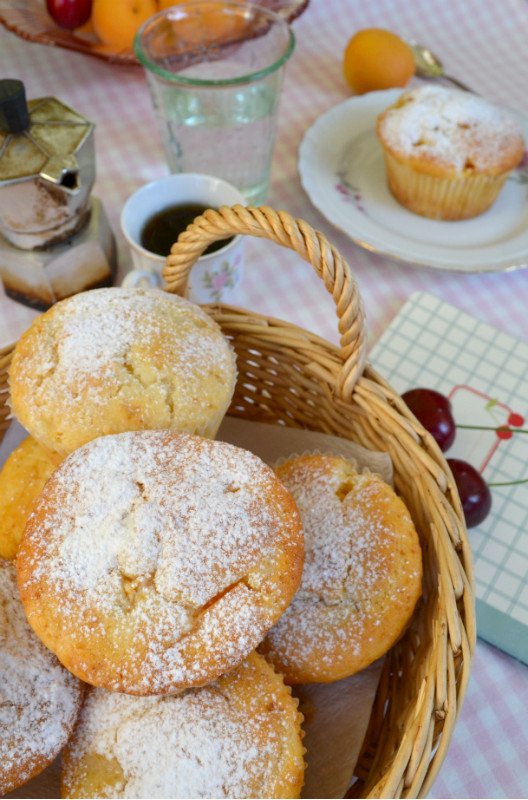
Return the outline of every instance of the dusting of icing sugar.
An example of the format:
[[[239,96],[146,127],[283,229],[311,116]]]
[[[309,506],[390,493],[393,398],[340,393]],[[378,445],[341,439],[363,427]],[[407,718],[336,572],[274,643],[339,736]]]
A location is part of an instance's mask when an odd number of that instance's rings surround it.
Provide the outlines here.
[[[273,521],[273,510],[258,500],[256,481],[262,481],[263,463],[250,453],[238,450],[235,459],[227,445],[179,436],[177,445],[161,431],[98,438],[90,448],[74,452],[57,475],[55,485],[65,501],[74,497],[75,514],[64,515],[62,503],[46,517],[46,536],[57,543],[57,563],[62,564],[57,575],[63,591],[66,583],[76,590],[101,591],[101,603],[107,591],[100,583],[116,568],[128,579],[133,580],[155,572],[154,581],[159,595],[168,601],[179,601],[190,606],[201,606],[244,575],[274,543],[278,520]],[[51,567],[43,563],[36,574]],[[180,475],[182,480],[174,480],[172,475]]]
[[[80,681],[68,672],[34,634],[27,621],[18,591],[14,563],[0,559],[0,793],[4,794],[30,777],[38,764],[42,759],[42,769],[54,759],[68,739],[80,706],[82,689]],[[18,777],[13,784],[13,773]]]
[[[136,341],[139,332],[142,339],[147,340],[153,336],[159,336],[161,341],[157,342],[168,358],[177,350],[182,364],[188,370],[198,356],[202,363],[208,364],[213,354],[222,361],[230,360],[227,348],[218,346],[218,341],[204,337],[199,343],[189,335],[198,328],[214,331],[211,318],[199,308],[192,307],[193,320],[188,315],[189,306],[184,299],[174,295],[162,295],[163,301],[169,303],[170,313],[160,313],[160,293],[155,290],[119,290],[119,294],[102,294],[95,307],[85,295],[75,295],[65,315],[63,328],[57,351],[59,365],[63,365],[71,378],[88,379],[96,372],[100,373],[103,379],[113,377],[114,360],[120,360],[126,364],[132,343]],[[174,325],[174,320],[178,320],[181,335],[177,342],[174,338],[164,336],[164,328]],[[157,309],[156,315],[152,315],[153,301]]]
[[[89,640],[91,631],[110,619],[115,634],[133,631],[134,645],[142,649],[143,689],[157,690],[156,680],[177,682],[191,678],[191,686],[203,682],[218,653],[236,663],[256,645],[278,615],[280,573],[273,581],[277,598],[263,598],[248,584],[248,574],[277,570],[277,564],[292,533],[302,548],[302,535],[296,511],[286,522],[280,497],[287,494],[272,471],[255,455],[225,443],[164,431],[146,431],[102,436],[70,454],[53,475],[29,523],[18,560],[28,562],[24,583],[28,588],[41,582],[53,596],[61,596],[60,615],[79,638]],[[199,629],[204,662],[187,657],[185,634]],[[125,658],[119,660],[119,679],[126,681],[138,666],[131,655],[132,667]],[[53,508],[48,503],[48,493],[53,492]],[[279,501],[271,496],[279,487]]]
[[[83,780],[83,758],[95,754],[115,764],[116,782],[104,787],[111,797],[146,798],[231,798],[284,796],[273,793],[275,776],[285,770],[288,749],[287,743],[294,729],[291,713],[282,718],[278,712],[281,703],[271,687],[260,683],[259,674],[244,676],[252,679],[250,692],[261,695],[258,702],[248,701],[241,693],[241,685],[237,686],[237,670],[232,676],[199,689],[190,689],[175,696],[137,698],[98,689],[89,690],[67,760],[73,764],[73,776],[78,769]],[[67,765],[65,776],[70,781],[70,770]]]
[[[156,320],[152,316],[152,305],[159,302],[160,292],[153,290],[136,290],[129,288],[111,288],[76,294],[60,304],[60,320],[50,315],[50,333],[60,333],[57,343],[43,339],[35,344],[39,347],[39,362],[34,365],[38,372],[38,378],[45,379],[53,368],[64,366],[71,378],[86,379],[95,372],[101,371],[103,375],[108,374],[108,365],[112,358],[124,359],[139,330],[143,331],[146,339],[152,330],[156,331],[170,318],[170,314],[161,314]],[[163,299],[174,305],[173,312],[185,317],[186,301],[175,295],[162,294]],[[198,308],[198,314],[204,313]],[[174,348],[174,341],[169,345]]]
[[[382,114],[379,130],[382,140],[389,150],[407,157],[415,156],[435,159],[462,172],[469,161],[475,170],[492,169],[503,161],[505,155],[512,147],[514,154],[522,148],[523,136],[520,126],[511,114],[473,94],[441,86],[423,86],[406,91],[400,97],[397,105]]]
[[[300,458],[277,468],[278,474],[292,494],[299,508],[305,536],[305,561],[300,585],[290,605],[268,634],[261,651],[286,668],[306,670],[302,682],[318,681],[323,669],[330,674],[351,663],[351,656],[362,658],[366,639],[370,638],[387,606],[398,603],[398,582],[404,559],[399,555],[400,545],[398,527],[390,522],[393,493],[377,476],[351,473],[339,466],[339,459]],[[319,676],[307,678],[308,673]],[[414,576],[417,583],[422,576]]]
[[[373,491],[368,481],[359,476],[354,490],[342,500],[337,494],[344,479],[338,470],[330,471],[324,460],[320,466],[298,467],[294,473],[279,473],[296,501],[301,515],[305,537],[305,559],[300,586],[296,594],[296,599],[321,598],[327,603],[339,602],[346,594],[356,598],[359,592],[371,593],[375,583],[380,579],[379,566],[370,556],[392,532],[376,519],[376,511],[368,501]]]
[[[110,287],[80,293],[56,304],[30,327],[15,354],[10,373],[13,411],[23,424],[51,447],[62,449],[61,438],[70,436],[63,448],[68,452],[96,435],[138,428],[173,428],[200,433],[216,422],[216,415],[224,413],[233,392],[236,374],[235,354],[219,327],[204,310],[175,295],[152,289]]]

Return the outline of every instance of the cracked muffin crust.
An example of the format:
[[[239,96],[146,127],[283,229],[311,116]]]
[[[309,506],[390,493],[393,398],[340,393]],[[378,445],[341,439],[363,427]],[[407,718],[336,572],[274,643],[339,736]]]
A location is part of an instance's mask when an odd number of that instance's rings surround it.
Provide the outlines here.
[[[0,557],[0,794],[3,795],[39,774],[54,760],[68,740],[80,710],[84,687],[78,679],[68,672],[34,634],[27,622],[17,588],[15,565]]]
[[[298,798],[303,781],[304,769],[301,723],[302,719],[295,700],[283,681],[263,659],[254,652],[236,669],[205,687],[187,690],[177,696],[140,698],[90,688],[73,736],[63,755],[61,782],[61,797],[98,798],[102,797],[129,798],[149,797],[226,798]]]
[[[418,536],[405,504],[380,477],[371,473],[360,473],[343,457],[315,454],[291,458],[276,468],[277,473],[297,502],[305,533],[305,562],[300,586],[290,605],[258,649],[291,684],[334,681],[356,673],[384,654],[400,636],[409,620],[421,593],[422,563]]]
[[[235,355],[220,328],[203,309],[178,296],[154,289],[112,287],[82,292],[59,302],[37,318],[17,342],[9,372],[10,402],[14,416],[42,445],[65,455],[97,436],[131,430],[167,428],[214,437],[231,400],[236,380]]]
[[[298,510],[292,497],[271,469],[253,454],[227,443],[170,431],[140,431],[98,437],[68,456],[49,479],[26,526],[17,557],[19,589],[29,622],[40,638],[74,674],[87,682],[110,690],[139,695],[175,693],[187,687],[204,685],[240,663],[262,639],[288,605],[301,579],[303,556],[303,535]]]

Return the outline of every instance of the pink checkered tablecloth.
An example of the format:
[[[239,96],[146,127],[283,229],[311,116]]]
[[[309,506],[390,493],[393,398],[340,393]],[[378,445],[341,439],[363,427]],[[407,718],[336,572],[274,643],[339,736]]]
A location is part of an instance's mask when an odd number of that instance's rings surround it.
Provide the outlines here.
[[[470,275],[427,269],[391,260],[361,247],[324,219],[302,188],[298,170],[298,148],[308,127],[323,113],[352,96],[342,75],[342,54],[349,38],[358,29],[374,26],[388,28],[406,38],[422,41],[441,56],[449,73],[459,77],[481,95],[528,115],[528,2],[522,0],[408,0],[312,0],[306,12],[293,23],[297,46],[287,69],[281,105],[281,115],[268,204],[303,219],[324,233],[352,265],[365,305],[370,342],[375,342],[412,293],[426,291],[514,336],[528,341],[528,269]],[[137,187],[167,172],[145,79],[142,68],[113,65],[89,56],[27,42],[1,28],[0,33],[0,64],[2,76],[23,79],[28,98],[55,95],[96,123],[97,177],[94,192],[104,204],[118,243],[120,278],[131,267],[119,226],[119,216],[125,200]],[[528,667],[479,640],[470,685],[448,754],[430,796],[436,798],[528,798]],[[238,305],[303,326],[336,343],[338,339],[334,303],[309,266],[288,251],[257,239],[246,242],[246,271],[239,290]],[[21,306],[0,296],[0,346],[18,337],[33,315]]]

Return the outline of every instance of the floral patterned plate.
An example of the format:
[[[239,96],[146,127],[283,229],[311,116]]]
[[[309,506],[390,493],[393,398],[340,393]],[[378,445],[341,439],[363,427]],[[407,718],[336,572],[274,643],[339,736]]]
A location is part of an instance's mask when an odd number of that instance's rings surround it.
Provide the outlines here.
[[[299,150],[299,168],[302,185],[314,205],[329,222],[349,236],[359,245],[389,258],[428,268],[469,273],[505,271],[528,266],[528,158],[524,160],[508,179],[495,203],[487,212],[471,220],[449,222],[426,219],[406,210],[392,196],[387,186],[382,148],[376,136],[376,120],[379,113],[396,100],[402,90],[394,89],[355,96],[332,108],[317,119],[305,134]],[[528,142],[528,118],[512,111],[518,119]]]

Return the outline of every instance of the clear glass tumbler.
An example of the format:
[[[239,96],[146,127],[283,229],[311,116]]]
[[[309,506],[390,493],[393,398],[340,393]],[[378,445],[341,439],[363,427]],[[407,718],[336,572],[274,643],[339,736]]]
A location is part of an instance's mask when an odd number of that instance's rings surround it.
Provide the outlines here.
[[[171,7],[151,17],[139,30],[135,38],[134,47],[137,58],[144,67],[170,171],[199,173],[217,176],[236,186],[245,197],[248,205],[262,205],[268,192],[272,157],[276,138],[279,105],[285,65],[294,48],[294,36],[288,23],[277,13],[249,2],[219,2],[215,0],[198,0]]]

